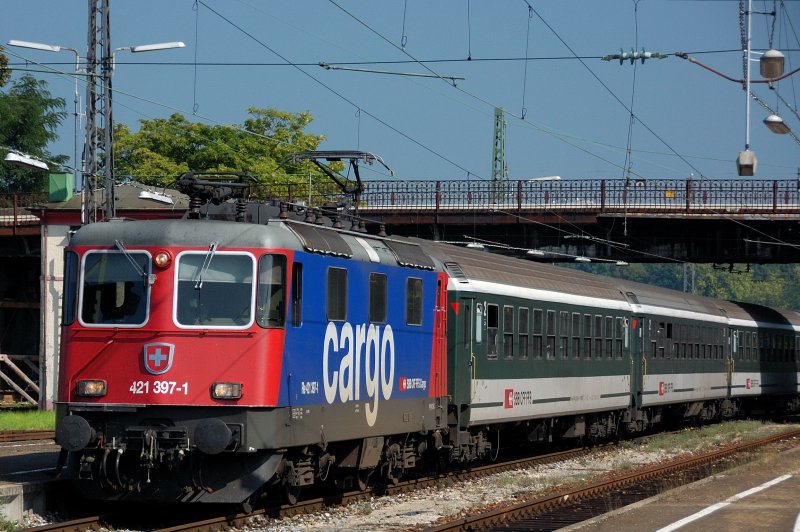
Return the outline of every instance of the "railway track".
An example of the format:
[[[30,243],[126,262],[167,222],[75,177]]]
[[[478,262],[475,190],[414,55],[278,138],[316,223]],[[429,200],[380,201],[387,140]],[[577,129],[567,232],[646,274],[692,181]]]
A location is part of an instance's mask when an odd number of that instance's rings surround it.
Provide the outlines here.
[[[464,517],[431,527],[428,532],[459,530],[483,529],[502,526],[504,530],[553,530],[579,522],[664,491],[665,485],[672,487],[698,480],[714,472],[709,466],[782,440],[800,437],[800,429],[744,444],[733,445],[690,458],[676,459],[600,480],[589,485],[565,490]],[[353,491],[302,501],[295,505],[272,506],[252,512],[212,516],[197,520],[197,513],[186,512],[187,518],[185,523],[173,514],[170,519],[161,520],[153,514],[148,529],[155,527],[161,532],[218,531],[225,528],[269,526],[271,520],[321,512],[333,506],[347,505],[377,496],[396,495],[444,483],[468,481],[498,473],[579,458],[614,445],[610,444],[605,446],[565,451],[482,466],[441,476],[411,480],[394,485],[377,486],[365,491]],[[125,515],[107,514],[48,525],[32,529],[37,532],[98,530],[103,528],[133,528]]]
[[[634,472],[620,474],[580,487],[568,489],[511,505],[496,508],[447,522],[428,528],[425,532],[442,532],[460,530],[489,529],[502,526],[502,530],[555,530],[622,507],[665,490],[665,484],[671,488],[703,478],[713,472],[713,465],[730,459],[734,456],[752,452],[762,447],[784,440],[800,437],[800,429],[747,443],[736,444],[698,455],[676,459],[646,467]]]
[[[18,442],[27,441],[54,439],[54,431],[50,430],[13,430],[11,431],[0,431],[0,443]]]
[[[574,449],[472,468],[466,471],[454,472],[440,476],[410,480],[393,485],[383,485],[374,487],[365,491],[354,491],[301,501],[294,505],[271,506],[248,513],[243,513],[215,516],[204,519],[172,525],[150,525],[161,527],[159,532],[218,531],[227,527],[246,526],[254,521],[278,519],[322,511],[332,506],[345,505],[368,499],[373,496],[394,495],[433,486],[441,482],[462,482],[506,471],[578,458],[614,444],[582,449]],[[110,513],[100,516],[94,516],[41,526],[30,530],[38,532],[80,531],[97,530],[104,528],[131,528],[128,515]],[[172,514],[168,520],[173,523],[180,520]],[[153,513],[152,518],[154,523],[158,522],[161,518]]]

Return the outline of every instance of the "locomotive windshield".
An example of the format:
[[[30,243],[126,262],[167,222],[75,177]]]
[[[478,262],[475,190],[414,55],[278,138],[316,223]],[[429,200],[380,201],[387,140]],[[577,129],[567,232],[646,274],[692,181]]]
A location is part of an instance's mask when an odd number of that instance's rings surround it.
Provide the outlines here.
[[[245,253],[203,252],[186,252],[179,255],[177,262],[177,278],[175,319],[179,325],[189,327],[248,327],[253,323],[255,263],[253,256]]]
[[[88,252],[84,257],[83,266],[83,279],[80,316],[83,323],[90,325],[141,326],[146,322],[149,304],[149,292],[148,275],[150,271],[150,255],[144,252],[104,252]]]

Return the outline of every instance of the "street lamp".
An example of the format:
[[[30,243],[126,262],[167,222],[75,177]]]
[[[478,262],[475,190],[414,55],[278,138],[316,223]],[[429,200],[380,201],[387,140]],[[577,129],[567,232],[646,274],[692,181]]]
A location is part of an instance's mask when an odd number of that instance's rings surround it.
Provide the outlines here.
[[[736,161],[738,176],[751,176],[755,175],[757,164],[755,153],[751,151],[749,146],[750,134],[750,115],[751,83],[767,83],[771,88],[773,83],[788,77],[800,71],[800,66],[784,74],[784,55],[778,50],[770,49],[761,54],[760,65],[760,72],[764,80],[750,80],[750,66],[752,53],[751,43],[752,0],[748,0],[746,46],[744,53],[746,66],[744,79],[736,79],[726,75],[700,62],[683,52],[677,52],[675,55],[700,66],[713,73],[731,81],[742,84],[746,94],[746,125],[744,150],[740,152]],[[762,122],[772,131],[778,134],[785,134],[790,132],[789,128],[777,114],[773,113]]]
[[[763,122],[771,131],[777,134],[786,134],[790,132],[790,128],[788,126],[779,115],[775,114],[771,114],[765,118]]]
[[[83,188],[78,184],[83,182],[78,179],[77,173],[81,167],[78,161],[78,139],[80,115],[80,103],[78,83],[78,75],[80,72],[80,56],[78,51],[74,48],[48,44],[25,41],[12,39],[8,41],[8,45],[13,46],[44,51],[53,52],[69,51],[75,54],[74,89],[74,139],[73,162],[74,177],[76,188]]]
[[[184,48],[185,44],[179,41],[177,42],[169,42],[130,46],[114,49],[117,51],[130,51],[134,53],[142,52],[155,51],[167,49]]]
[[[47,164],[39,159],[19,152],[9,152],[3,160],[7,163],[31,170],[48,170],[49,168]]]

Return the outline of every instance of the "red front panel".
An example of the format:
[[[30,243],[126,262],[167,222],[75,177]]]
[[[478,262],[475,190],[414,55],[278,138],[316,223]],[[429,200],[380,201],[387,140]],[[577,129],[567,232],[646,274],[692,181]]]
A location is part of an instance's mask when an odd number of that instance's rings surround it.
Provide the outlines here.
[[[155,269],[156,281],[150,288],[150,309],[146,323],[141,327],[110,328],[81,325],[78,319],[63,328],[60,362],[59,401],[66,402],[125,404],[207,405],[276,406],[278,402],[285,330],[279,327],[264,328],[255,323],[243,330],[181,329],[175,325],[173,315],[175,268],[169,267],[163,270]],[[220,382],[242,383],[242,397],[236,400],[211,398],[212,384]],[[102,380],[107,382],[107,394],[102,397],[78,396],[76,392],[79,380]],[[159,250],[147,249],[153,256]],[[174,257],[181,250],[170,250]]]

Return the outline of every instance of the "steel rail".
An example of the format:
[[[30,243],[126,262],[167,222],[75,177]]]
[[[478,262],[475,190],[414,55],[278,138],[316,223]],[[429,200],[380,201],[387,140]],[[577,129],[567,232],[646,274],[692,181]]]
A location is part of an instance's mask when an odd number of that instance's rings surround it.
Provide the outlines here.
[[[159,532],[209,532],[216,531],[225,526],[229,527],[246,526],[254,518],[282,518],[308,514],[319,511],[331,506],[343,506],[378,495],[394,495],[434,486],[441,481],[456,482],[470,480],[510,470],[532,467],[537,465],[573,459],[589,454],[598,450],[614,446],[616,444],[608,444],[590,448],[574,449],[537,456],[513,460],[501,463],[474,467],[468,470],[454,472],[439,476],[427,477],[401,482],[396,485],[382,485],[363,491],[354,491],[300,502],[295,505],[287,505],[257,510],[253,512],[222,516],[160,529]]]
[[[0,443],[21,442],[25,441],[44,440],[53,439],[55,435],[53,430],[12,430],[10,431],[0,431]]]
[[[736,454],[750,452],[762,447],[782,440],[800,437],[800,430],[795,430],[755,441],[733,445],[696,456],[680,458],[650,466],[636,472],[623,474],[614,478],[602,480],[589,485],[576,488],[569,488],[559,492],[468,516],[427,528],[425,532],[441,532],[459,530],[469,530],[490,527],[516,520],[529,519],[537,514],[573,504],[578,501],[615,491],[701,465],[719,461]]]

